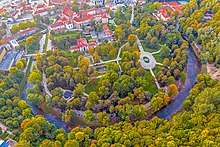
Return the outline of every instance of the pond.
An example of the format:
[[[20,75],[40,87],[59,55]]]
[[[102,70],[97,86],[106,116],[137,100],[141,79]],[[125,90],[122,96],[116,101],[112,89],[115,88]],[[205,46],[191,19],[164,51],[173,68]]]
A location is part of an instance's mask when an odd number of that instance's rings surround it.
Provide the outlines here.
[[[149,58],[145,56],[146,57],[143,57],[144,62],[149,63],[150,62]]]

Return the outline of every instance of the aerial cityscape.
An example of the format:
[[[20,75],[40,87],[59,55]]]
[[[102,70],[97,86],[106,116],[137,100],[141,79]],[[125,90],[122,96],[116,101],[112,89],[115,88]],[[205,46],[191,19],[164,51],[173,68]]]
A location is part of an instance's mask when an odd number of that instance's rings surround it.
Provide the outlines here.
[[[0,0],[0,147],[149,147],[177,147],[181,146],[194,147],[220,147],[220,22],[220,1],[216,0],[71,0]]]

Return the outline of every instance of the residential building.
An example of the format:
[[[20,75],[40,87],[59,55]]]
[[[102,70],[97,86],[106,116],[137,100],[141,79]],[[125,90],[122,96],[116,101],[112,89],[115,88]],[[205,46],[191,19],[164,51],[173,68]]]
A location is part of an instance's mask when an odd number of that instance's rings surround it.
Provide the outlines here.
[[[5,48],[3,47],[4,48],[0,48],[0,63],[2,61],[6,53],[7,52]]]
[[[105,24],[104,26],[103,24],[103,29],[105,33],[106,37],[111,37],[113,33],[112,32],[109,28],[107,24]]]
[[[60,22],[56,22],[50,25],[49,28],[51,31],[63,30],[65,28],[65,24],[63,22],[59,21]]]
[[[155,13],[152,14],[157,18],[155,19],[166,21],[172,17],[172,15],[176,12],[174,11],[178,12],[178,16],[181,17],[182,15],[181,8],[182,10],[182,5],[180,3],[176,2],[168,2],[164,3],[160,3],[162,4],[162,8]]]
[[[81,38],[77,40],[77,45],[71,47],[70,50],[73,51],[77,51],[84,52],[88,51],[88,48],[96,47],[96,43],[94,42],[88,43],[86,39],[85,38]]]
[[[105,0],[92,0],[92,2],[94,5],[98,5],[103,6],[105,5]]]
[[[13,49],[15,49],[19,47],[19,45],[17,41],[16,40],[12,40],[10,41],[9,42],[9,43]]]
[[[35,27],[31,28],[30,28],[23,31],[19,32],[12,36],[8,37],[3,40],[0,40],[0,42],[7,42],[11,40],[15,40],[20,38],[23,37],[28,36],[37,31],[37,28]]]

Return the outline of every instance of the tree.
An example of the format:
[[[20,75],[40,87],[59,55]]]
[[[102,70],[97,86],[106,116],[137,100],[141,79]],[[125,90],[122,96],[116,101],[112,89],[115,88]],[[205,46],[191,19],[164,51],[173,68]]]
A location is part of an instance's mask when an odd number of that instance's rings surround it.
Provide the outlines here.
[[[88,97],[88,102],[91,102],[94,107],[94,104],[97,104],[99,99],[99,97],[96,92],[91,92]]]
[[[76,86],[76,87],[74,91],[74,95],[77,97],[78,97],[82,96],[85,90],[84,85],[83,85],[80,83],[79,82]]]
[[[155,110],[153,111],[157,111],[163,106],[163,102],[164,103],[162,98],[160,97],[153,97],[150,102],[150,105],[151,109]]]
[[[159,46],[159,42],[157,38],[155,37],[153,37],[150,41],[150,46],[153,48],[158,48]]]
[[[164,45],[160,47],[161,52],[160,53],[162,58],[165,59],[163,58],[168,58],[170,54],[170,50],[168,46]]]
[[[137,39],[136,35],[132,34],[131,33],[128,37],[128,41],[131,47],[132,45],[133,47],[134,43],[138,40]]]
[[[174,84],[170,84],[168,87],[168,93],[169,97],[173,98],[174,96],[178,94],[178,87]]]
[[[28,81],[33,84],[36,84],[37,81],[42,81],[42,73],[40,71],[36,70],[35,70],[31,72],[28,78]]]
[[[22,110],[26,109],[27,107],[28,109],[28,106],[26,102],[27,101],[21,100],[18,102],[18,107]]]
[[[84,118],[91,121],[94,119],[94,116],[91,110],[86,110],[84,113]]]
[[[98,120],[102,125],[107,126],[108,126],[110,118],[109,117],[106,112],[99,112],[97,116]]]
[[[125,33],[121,25],[117,25],[119,26],[116,26],[115,31],[116,32],[114,32],[116,36],[118,39],[118,40],[122,40],[124,38],[125,34]]]
[[[143,118],[147,116],[147,109],[145,105],[135,105],[132,110],[132,114],[135,118],[142,117]]]
[[[63,114],[62,119],[64,122],[68,122],[74,124],[76,115],[77,114],[73,111],[75,110],[68,110]]]
[[[65,143],[64,147],[79,147],[79,142],[78,142],[75,140],[69,140]]]
[[[191,44],[194,40],[194,35],[192,34],[190,34],[188,38],[188,40]]]

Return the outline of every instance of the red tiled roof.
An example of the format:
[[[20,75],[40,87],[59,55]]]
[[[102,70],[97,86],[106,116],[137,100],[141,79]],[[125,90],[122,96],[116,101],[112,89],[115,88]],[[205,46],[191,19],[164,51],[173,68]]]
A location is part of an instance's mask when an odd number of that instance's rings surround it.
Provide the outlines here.
[[[104,26],[103,24],[103,29],[105,32],[106,36],[111,36],[112,34],[112,33],[107,24],[105,24]]]
[[[0,14],[6,11],[4,8],[1,8],[0,10]]]
[[[173,6],[173,8],[177,11],[181,11],[182,7],[183,6],[178,5],[177,6]]]
[[[36,9],[44,8],[46,6],[43,4],[38,4],[36,7]]]
[[[158,12],[165,18],[169,18],[171,17],[167,14],[167,10],[164,8],[160,9]]]
[[[36,31],[38,29],[35,27],[31,28],[30,28],[18,33],[16,33],[16,34],[5,39],[4,39],[6,42],[18,37],[19,36],[21,36],[32,31]]]
[[[89,48],[92,47],[96,47],[97,44],[94,42],[92,42],[88,44]]]
[[[77,40],[77,43],[79,47],[88,46],[87,40],[85,38],[81,38]]]
[[[73,46],[72,47],[71,45],[70,50],[78,50],[80,47],[77,45]]]
[[[66,0],[51,0],[52,3],[60,4],[68,1]]]
[[[48,11],[48,9],[40,9],[42,10],[38,10],[34,12],[34,15],[40,14]]]
[[[59,21],[57,22],[56,22],[50,25],[51,28],[55,28],[61,26],[65,25],[64,24],[63,22]]]
[[[102,18],[107,18],[107,14],[105,13],[103,13],[102,16]]]
[[[22,8],[27,11],[31,11],[32,9],[33,8],[29,5],[26,5]]]
[[[64,7],[63,14],[70,17],[71,16],[72,16],[74,12],[73,11],[68,5],[65,5]]]
[[[167,2],[168,5],[177,6],[180,4],[177,2]]]
[[[88,20],[93,19],[95,18],[91,15],[86,15],[82,17],[76,17],[75,16],[74,21],[78,22],[82,22]]]

